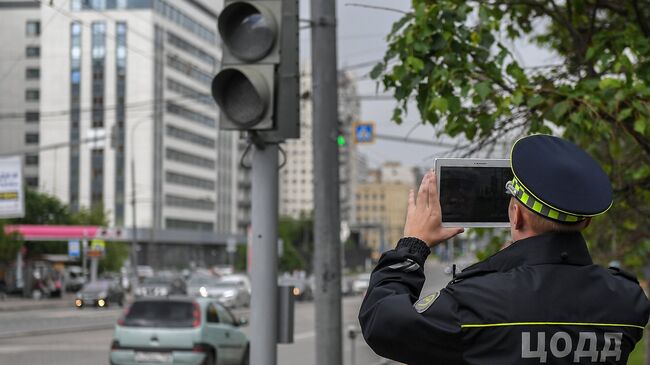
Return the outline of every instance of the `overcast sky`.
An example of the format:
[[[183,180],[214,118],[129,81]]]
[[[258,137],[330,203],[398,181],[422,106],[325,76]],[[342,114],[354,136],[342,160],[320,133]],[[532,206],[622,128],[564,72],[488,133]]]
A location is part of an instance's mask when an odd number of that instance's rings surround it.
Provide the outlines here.
[[[393,23],[402,16],[397,12],[372,9],[355,6],[354,4],[365,4],[399,9],[405,11],[410,11],[411,0],[337,0],[338,31],[338,49],[339,69],[370,61],[378,61],[382,59],[387,47],[386,37]],[[389,100],[363,100],[361,106],[361,120],[371,120],[376,122],[378,133],[405,137],[411,131],[410,138],[438,140],[432,125],[422,125],[416,108],[408,115],[402,125],[397,125],[389,120],[395,103]],[[379,140],[374,145],[360,146],[360,151],[367,156],[370,164],[375,166],[385,161],[400,161],[404,164],[412,166],[432,167],[434,157],[446,151],[437,147]],[[521,42],[512,47],[517,50],[514,55],[528,67],[547,64],[553,61],[552,55],[525,42]],[[372,66],[353,70],[359,79],[358,86],[360,95],[375,95],[377,83],[366,76]],[[303,30],[301,34],[301,50],[303,61],[310,61],[310,30]],[[306,19],[310,18],[309,9],[309,0],[301,0],[301,18]],[[380,86],[379,93],[384,92]]]

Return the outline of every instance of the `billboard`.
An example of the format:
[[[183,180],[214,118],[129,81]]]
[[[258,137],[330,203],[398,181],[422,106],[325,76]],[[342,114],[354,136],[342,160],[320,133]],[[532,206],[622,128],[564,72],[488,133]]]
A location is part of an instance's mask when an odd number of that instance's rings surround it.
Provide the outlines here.
[[[5,218],[20,218],[24,216],[24,198],[23,181],[22,160],[20,156],[13,156],[9,157],[0,157],[0,219]]]

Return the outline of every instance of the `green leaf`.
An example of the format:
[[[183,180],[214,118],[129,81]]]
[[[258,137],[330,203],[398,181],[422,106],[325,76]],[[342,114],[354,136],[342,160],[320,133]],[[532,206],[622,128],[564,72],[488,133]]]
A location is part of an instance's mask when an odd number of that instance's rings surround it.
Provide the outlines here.
[[[571,107],[571,103],[569,101],[565,100],[554,105],[553,109],[552,111],[556,119],[558,119],[562,118],[570,108]]]
[[[634,130],[639,133],[642,134],[644,134],[646,129],[647,122],[645,120],[641,119],[637,119],[634,123]]]
[[[491,86],[489,82],[483,81],[484,82],[477,83],[474,87],[474,89],[479,97],[480,97],[481,101],[485,100],[487,97],[491,92]]]
[[[413,70],[417,72],[422,70],[424,67],[424,62],[420,59],[416,57],[412,56],[410,56],[406,59],[407,64],[411,66]]]
[[[384,64],[380,62],[381,63],[377,63],[373,68],[370,73],[370,77],[375,80],[379,78],[383,72],[385,68],[385,66]]]
[[[629,117],[631,115],[632,111],[632,109],[630,108],[626,108],[622,110],[617,114],[616,118],[618,121],[622,121]]]
[[[527,103],[528,107],[533,108],[544,102],[544,98],[542,96],[538,95],[535,95],[530,98],[529,98]]]
[[[443,113],[447,112],[448,104],[447,99],[441,97],[437,97],[432,100],[430,107],[431,110],[438,110]]]

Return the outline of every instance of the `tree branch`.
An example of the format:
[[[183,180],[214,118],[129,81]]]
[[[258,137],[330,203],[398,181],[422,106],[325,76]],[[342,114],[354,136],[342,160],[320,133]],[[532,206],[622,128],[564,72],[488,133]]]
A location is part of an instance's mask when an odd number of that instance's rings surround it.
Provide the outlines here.
[[[645,36],[650,38],[650,24],[648,24],[649,20],[645,18],[645,15],[639,5],[638,0],[632,0],[632,4],[636,14],[637,21],[641,29]]]

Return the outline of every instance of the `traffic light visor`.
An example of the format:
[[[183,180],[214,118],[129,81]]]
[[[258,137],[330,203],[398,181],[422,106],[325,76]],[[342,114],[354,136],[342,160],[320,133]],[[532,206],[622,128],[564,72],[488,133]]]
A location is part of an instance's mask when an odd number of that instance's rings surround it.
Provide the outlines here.
[[[254,5],[248,2],[242,1],[231,3],[225,7],[219,16],[218,21],[218,28],[222,39],[232,54],[239,59],[250,62],[258,61],[268,55],[273,48],[277,37],[277,24],[273,16],[269,11],[261,5]]]
[[[246,70],[234,68],[227,68],[218,73],[213,80],[212,85],[212,94],[215,101],[227,117],[242,128],[252,127],[263,118],[268,108],[270,97],[268,86],[263,76],[254,70]]]

